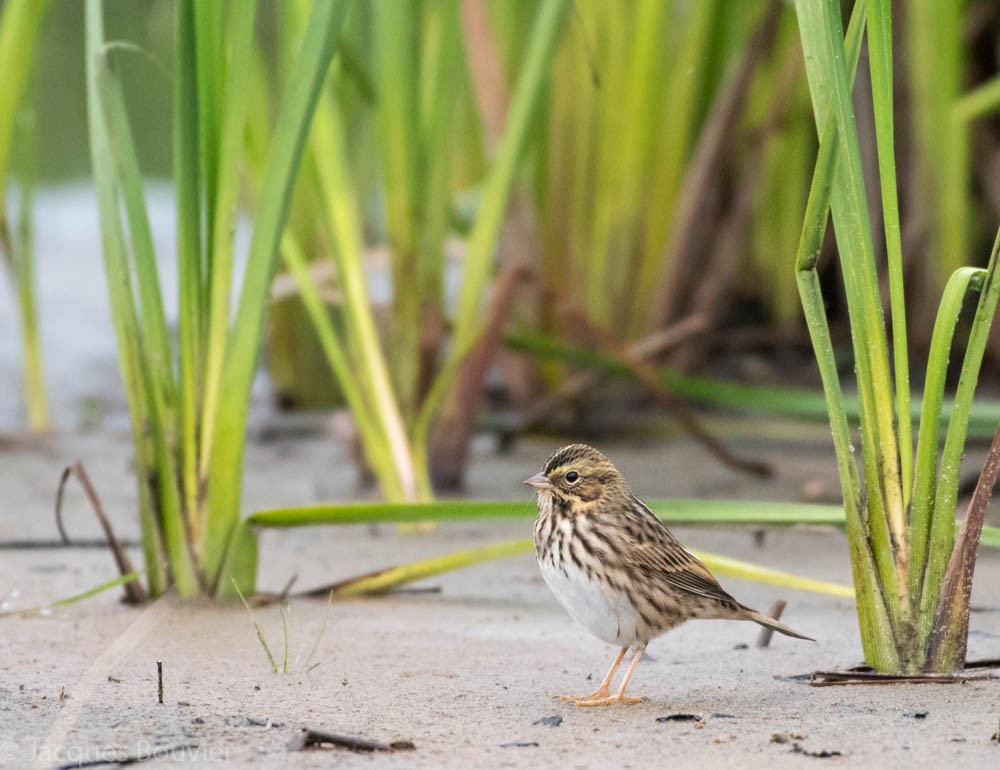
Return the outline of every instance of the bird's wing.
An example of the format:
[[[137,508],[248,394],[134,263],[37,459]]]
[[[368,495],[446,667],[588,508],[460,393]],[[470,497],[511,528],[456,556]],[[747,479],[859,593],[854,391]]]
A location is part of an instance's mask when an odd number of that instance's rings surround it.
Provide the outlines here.
[[[633,496],[633,500],[644,521],[643,532],[648,536],[637,542],[633,542],[629,550],[627,559],[633,566],[652,578],[664,581],[671,587],[728,604],[741,605],[725,591],[705,565],[683,547],[666,526],[639,498]]]

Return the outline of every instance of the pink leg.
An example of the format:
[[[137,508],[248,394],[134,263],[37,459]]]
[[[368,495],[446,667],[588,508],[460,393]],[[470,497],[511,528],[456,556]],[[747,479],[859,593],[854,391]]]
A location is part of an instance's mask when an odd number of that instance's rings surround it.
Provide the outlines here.
[[[606,698],[610,695],[610,686],[616,672],[629,648],[628,646],[623,646],[620,650],[617,656],[607,674],[601,683],[597,691],[585,696],[559,696],[560,700],[572,701],[579,705],[579,702],[595,700]]]
[[[591,706],[610,705],[614,703],[636,703],[641,702],[641,698],[624,696],[625,691],[645,650],[645,644],[638,644],[634,649],[632,660],[623,677],[622,682],[617,692],[613,695],[609,693],[608,686],[615,671],[623,658],[627,648],[623,648],[608,675],[599,690],[591,695],[584,698],[574,700],[574,705],[581,706]]]

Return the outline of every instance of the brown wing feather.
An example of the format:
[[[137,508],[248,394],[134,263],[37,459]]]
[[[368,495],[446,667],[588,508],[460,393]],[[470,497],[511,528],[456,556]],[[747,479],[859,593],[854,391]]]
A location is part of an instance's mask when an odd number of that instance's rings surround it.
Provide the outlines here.
[[[724,590],[705,565],[693,555],[687,552],[662,521],[638,498],[633,495],[631,500],[637,520],[636,525],[641,528],[643,537],[637,538],[630,548],[628,554],[629,563],[653,579],[661,580],[676,588],[738,608],[743,608],[735,599]]]

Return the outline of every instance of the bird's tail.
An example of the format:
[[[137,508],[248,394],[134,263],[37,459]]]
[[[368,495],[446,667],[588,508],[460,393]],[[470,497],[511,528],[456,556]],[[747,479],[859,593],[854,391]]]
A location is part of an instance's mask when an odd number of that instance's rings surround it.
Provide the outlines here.
[[[763,626],[774,630],[791,637],[811,641],[816,641],[815,639],[799,633],[785,625],[757,611],[748,609],[747,618]]]

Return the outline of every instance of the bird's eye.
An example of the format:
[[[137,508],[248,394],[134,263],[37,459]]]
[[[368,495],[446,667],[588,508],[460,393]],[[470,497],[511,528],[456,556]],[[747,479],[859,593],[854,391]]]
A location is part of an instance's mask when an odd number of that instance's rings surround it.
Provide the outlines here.
[[[565,476],[566,481],[570,484],[574,484],[578,482],[581,478],[579,473],[575,471],[569,471]]]

